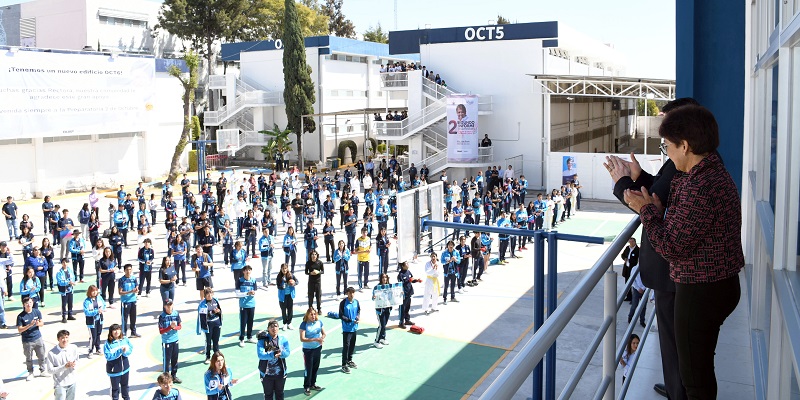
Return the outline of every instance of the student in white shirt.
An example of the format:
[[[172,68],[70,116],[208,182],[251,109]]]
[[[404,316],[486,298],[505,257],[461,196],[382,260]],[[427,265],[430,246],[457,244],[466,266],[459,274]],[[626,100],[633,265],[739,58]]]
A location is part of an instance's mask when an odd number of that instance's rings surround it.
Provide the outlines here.
[[[57,334],[58,344],[49,351],[46,357],[46,366],[47,370],[52,376],[54,381],[55,395],[55,400],[74,400],[75,398],[77,379],[77,361],[79,357],[77,346],[70,343],[70,333],[66,330],[60,330]]]

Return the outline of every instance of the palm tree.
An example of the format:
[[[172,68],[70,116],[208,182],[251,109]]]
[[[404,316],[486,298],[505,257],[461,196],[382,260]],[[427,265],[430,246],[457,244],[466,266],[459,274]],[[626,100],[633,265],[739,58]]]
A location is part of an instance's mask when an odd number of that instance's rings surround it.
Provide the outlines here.
[[[282,130],[275,123],[272,130],[263,130],[258,132],[271,136],[269,137],[267,145],[262,147],[261,151],[267,160],[275,162],[274,169],[277,170],[281,170],[282,166],[277,162],[283,160],[283,154],[291,150],[291,145],[294,143],[289,139],[292,132],[289,128]]]

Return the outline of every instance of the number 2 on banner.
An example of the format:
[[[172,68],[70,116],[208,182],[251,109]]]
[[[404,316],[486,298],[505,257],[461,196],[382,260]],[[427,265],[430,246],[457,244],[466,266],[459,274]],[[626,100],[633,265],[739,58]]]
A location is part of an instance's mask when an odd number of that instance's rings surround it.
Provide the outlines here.
[[[450,129],[448,130],[448,134],[457,134],[457,123],[455,120],[451,120],[449,121]]]

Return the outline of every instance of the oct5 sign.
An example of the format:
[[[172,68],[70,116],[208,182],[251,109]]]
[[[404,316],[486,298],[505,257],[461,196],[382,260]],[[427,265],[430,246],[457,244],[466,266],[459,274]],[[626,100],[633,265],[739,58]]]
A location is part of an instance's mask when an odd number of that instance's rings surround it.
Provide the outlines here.
[[[487,40],[499,40],[504,38],[504,31],[502,26],[488,26],[484,27],[480,27],[476,28],[470,27],[465,29],[464,36],[467,41],[480,40],[480,41]]]

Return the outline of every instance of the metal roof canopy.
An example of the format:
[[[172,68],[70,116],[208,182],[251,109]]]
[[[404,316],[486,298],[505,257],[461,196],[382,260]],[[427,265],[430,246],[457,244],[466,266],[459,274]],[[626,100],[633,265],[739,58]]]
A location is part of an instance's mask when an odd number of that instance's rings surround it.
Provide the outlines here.
[[[643,99],[648,98],[648,94],[652,94],[654,100],[670,101],[675,99],[675,80],[669,80],[622,77],[598,76],[549,75],[529,74],[541,85],[544,94],[566,96],[610,97],[617,98]]]

